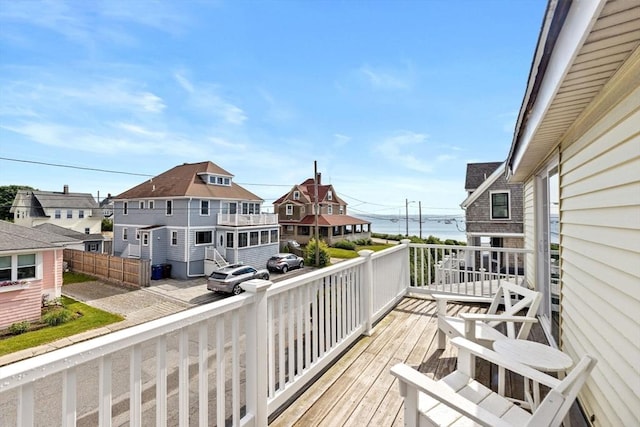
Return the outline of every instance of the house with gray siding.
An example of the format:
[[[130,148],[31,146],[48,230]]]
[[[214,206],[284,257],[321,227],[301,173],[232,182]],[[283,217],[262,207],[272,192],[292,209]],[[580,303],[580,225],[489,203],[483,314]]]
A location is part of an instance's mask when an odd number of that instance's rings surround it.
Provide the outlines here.
[[[505,164],[501,162],[488,162],[484,163],[471,163],[467,164],[465,187],[468,196],[460,205],[465,211],[467,246],[487,246],[501,248],[524,248],[523,219],[523,188],[521,184],[507,182],[505,175]],[[507,264],[507,260],[492,260],[493,265],[500,264],[499,269],[515,267]],[[521,268],[523,260],[519,260],[519,268]]]
[[[271,255],[278,252],[279,242],[279,228],[277,215],[262,213],[262,199],[234,182],[233,175],[210,161],[197,163],[187,163],[177,166],[118,195],[113,198],[113,251],[116,256],[149,259],[152,265],[170,265],[171,277],[182,279],[208,274],[212,265],[223,265],[227,263],[243,263],[263,267]]]

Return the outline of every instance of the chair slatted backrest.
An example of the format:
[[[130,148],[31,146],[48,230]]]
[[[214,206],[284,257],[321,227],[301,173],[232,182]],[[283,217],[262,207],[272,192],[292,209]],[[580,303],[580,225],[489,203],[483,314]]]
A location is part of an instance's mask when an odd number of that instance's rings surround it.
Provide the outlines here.
[[[522,310],[526,308],[525,317],[535,317],[541,302],[541,293],[509,282],[502,282],[500,287],[496,293],[488,311],[489,314],[496,314],[500,305],[504,305],[504,310],[503,314],[511,316],[517,315]],[[516,337],[514,322],[506,322],[507,336],[510,338],[526,339],[532,325],[531,323],[523,323]],[[488,322],[490,326],[494,327],[503,322],[499,321]]]

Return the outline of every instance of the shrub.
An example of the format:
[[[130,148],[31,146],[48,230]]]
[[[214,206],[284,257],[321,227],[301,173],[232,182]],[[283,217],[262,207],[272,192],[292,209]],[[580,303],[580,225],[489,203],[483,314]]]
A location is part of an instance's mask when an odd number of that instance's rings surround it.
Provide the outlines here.
[[[333,245],[333,247],[341,249],[350,250],[355,250],[357,245],[353,242],[346,240],[342,240],[337,242]]]
[[[56,326],[67,322],[73,318],[73,313],[66,309],[62,308],[62,309],[53,310],[48,312],[43,316],[42,321],[51,326]]]
[[[330,265],[330,256],[327,245],[324,241],[320,240],[318,245],[316,240],[312,238],[308,243],[305,248],[305,265],[315,265],[315,260],[316,244],[319,248],[319,267]]]
[[[13,335],[19,335],[28,331],[31,324],[27,321],[21,321],[23,322],[18,322],[11,324],[8,328],[9,333]]]
[[[373,245],[373,241],[369,238],[364,238],[356,240],[355,239],[354,243],[359,246],[371,246]]]

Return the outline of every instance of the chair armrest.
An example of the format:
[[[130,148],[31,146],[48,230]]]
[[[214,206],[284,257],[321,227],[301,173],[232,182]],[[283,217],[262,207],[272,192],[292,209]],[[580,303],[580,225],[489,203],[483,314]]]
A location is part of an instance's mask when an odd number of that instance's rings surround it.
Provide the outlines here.
[[[448,387],[431,379],[407,365],[401,363],[396,365],[391,368],[391,374],[400,380],[401,394],[405,397],[407,393],[407,387],[410,386],[421,392],[426,394],[476,422],[484,426],[493,426],[506,427],[512,425],[507,423],[493,414],[470,401],[457,394]]]
[[[471,296],[460,295],[446,294],[431,294],[432,298],[436,300],[441,300],[457,302],[466,302],[491,303],[495,299],[491,297]]]
[[[451,339],[451,343],[459,348],[459,353],[466,352],[495,364],[517,374],[521,375],[550,388],[554,388],[560,384],[560,380],[509,358],[504,357],[494,351],[461,337]]]
[[[538,319],[534,317],[518,316],[507,315],[493,314],[469,313],[462,313],[458,316],[467,321],[496,321],[509,322],[532,323],[537,323]]]

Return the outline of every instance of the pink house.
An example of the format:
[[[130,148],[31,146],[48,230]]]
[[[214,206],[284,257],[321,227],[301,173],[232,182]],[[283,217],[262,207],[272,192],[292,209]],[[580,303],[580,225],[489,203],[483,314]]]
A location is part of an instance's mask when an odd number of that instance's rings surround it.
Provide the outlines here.
[[[13,323],[25,320],[31,321],[40,319],[43,297],[51,299],[61,296],[63,265],[63,251],[64,245],[78,243],[74,239],[21,226],[5,221],[0,221],[0,329],[6,328]]]

